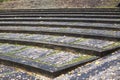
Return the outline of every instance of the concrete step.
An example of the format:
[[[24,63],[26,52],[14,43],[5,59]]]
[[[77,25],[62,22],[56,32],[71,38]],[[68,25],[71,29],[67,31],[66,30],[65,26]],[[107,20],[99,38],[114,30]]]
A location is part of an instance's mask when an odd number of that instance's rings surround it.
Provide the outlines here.
[[[51,77],[54,76],[54,77],[59,75],[65,72],[68,72],[70,69],[87,62],[89,62],[98,58],[98,57],[86,54],[85,54],[82,52],[77,53],[77,51],[74,51],[74,53],[69,51],[64,50],[52,49],[45,48],[33,46],[17,45],[10,44],[4,43],[0,43],[0,60],[4,62],[8,62],[10,64],[14,65],[25,66],[23,67],[28,68],[32,70],[36,70],[42,73],[43,74],[45,74],[51,76]],[[20,47],[22,49],[17,50],[13,50]],[[3,52],[6,50],[7,50],[7,52]],[[12,48],[12,52],[11,50]],[[7,68],[6,70],[8,70]]]
[[[92,14],[94,15],[87,14],[89,15],[85,14],[53,14],[55,15],[51,14],[27,14],[21,15],[23,14],[18,14],[14,15],[12,14],[10,15],[0,15],[0,18],[8,18],[15,17],[13,18],[18,17],[41,17],[39,18],[44,17],[65,17],[69,18],[67,17],[72,18],[110,18],[115,19],[113,18],[118,19],[120,18],[120,15],[96,15]]]
[[[0,41],[6,42],[17,43],[25,44],[30,43],[28,44],[34,45],[39,44],[39,46],[44,45],[56,46],[60,47],[71,48],[76,49],[74,48],[82,50],[91,51],[91,54],[93,54],[97,56],[102,56],[107,54],[107,51],[109,51],[119,48],[120,42],[118,41],[112,41],[106,40],[94,39],[88,38],[74,37],[66,36],[62,36],[56,35],[58,36],[53,35],[49,35],[35,34],[27,34],[15,33],[17,34],[11,33],[1,33],[0,36]]]
[[[96,38],[101,39],[99,38],[109,39],[116,40],[120,40],[120,31],[118,30],[119,31],[113,30],[105,30],[91,29],[84,29],[78,28],[80,29],[76,28],[57,28],[53,27],[55,28],[47,27],[0,27],[0,31],[3,32],[12,32],[17,33],[15,32],[22,33],[36,33],[37,34],[42,33],[46,34],[44,33],[48,34],[46,33],[52,34],[67,35],[74,36],[78,36],[87,37]]]
[[[120,12],[119,10],[120,10],[119,8],[54,8],[52,9],[9,9],[3,10],[1,9],[0,11],[3,12],[54,12],[52,11],[57,12]]]
[[[52,21],[28,21],[30,22],[26,21],[0,21],[0,26],[2,27],[3,26],[7,26],[5,27],[10,26],[22,26],[20,27],[27,26],[32,27],[37,26],[35,27],[39,26],[43,26],[42,27],[46,26],[53,27],[57,27],[62,28],[62,27],[66,28],[66,27],[81,28],[91,28],[106,29],[114,29],[112,30],[116,29],[120,30],[120,24],[112,23],[99,23],[93,22],[95,23],[87,22],[66,22],[60,21],[62,22]]]
[[[0,31],[3,32],[12,32],[17,33],[15,32],[22,33],[36,33],[37,34],[42,33],[46,34],[44,33],[48,34],[46,33],[53,34],[65,35],[74,36],[80,36],[78,37],[83,36],[81,37],[95,38],[102,39],[100,38],[107,39],[118,40],[119,42],[120,38],[120,31],[112,30],[105,30],[91,29],[84,29],[78,28],[80,29],[76,28],[57,28],[53,27],[55,28],[47,27],[0,27]]]
[[[101,23],[116,23],[120,24],[120,19],[111,19],[97,18],[67,18],[53,17],[54,18],[50,17],[46,18],[47,17],[35,18],[31,18],[21,17],[23,18],[18,17],[16,18],[0,18],[0,21],[34,21],[32,22],[37,21],[49,21],[53,22],[51,21],[55,22],[53,21],[58,22],[64,22],[62,21],[67,22],[90,22],[88,23],[93,22],[95,22],[98,23],[96,22]]]
[[[0,61],[9,63],[10,64],[14,65],[23,66],[27,69],[35,71],[37,71],[42,74],[46,74],[51,77],[55,77],[65,73],[76,68],[77,67],[107,55],[119,49],[120,49],[120,13],[120,9],[118,8],[100,9],[98,8],[78,9],[72,8],[74,9],[31,9],[23,10],[25,9],[17,10],[0,10]],[[13,74],[16,75],[18,74]]]
[[[53,12],[55,11],[51,12],[0,12],[0,15],[8,15],[15,14],[13,15],[21,14],[25,15],[23,14],[68,14],[68,15],[72,14],[76,15],[74,14],[89,14],[94,15],[92,14],[97,15],[120,15],[120,12],[60,12],[62,11],[58,12]]]

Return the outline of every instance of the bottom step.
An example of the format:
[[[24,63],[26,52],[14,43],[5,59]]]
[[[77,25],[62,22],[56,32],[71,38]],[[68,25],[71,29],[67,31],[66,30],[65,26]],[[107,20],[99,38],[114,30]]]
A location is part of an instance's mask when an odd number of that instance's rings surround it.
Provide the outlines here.
[[[38,71],[42,72],[44,75],[44,73],[51,76],[57,76],[61,74],[62,74],[62,72],[66,71],[66,73],[69,69],[82,64],[93,60],[97,59],[98,57],[82,53],[82,52],[73,51],[65,50],[54,49],[42,48],[33,46],[17,45],[10,44],[4,43],[5,44],[1,43],[0,44],[0,60],[11,62],[16,64],[20,64],[28,67],[38,69]]]

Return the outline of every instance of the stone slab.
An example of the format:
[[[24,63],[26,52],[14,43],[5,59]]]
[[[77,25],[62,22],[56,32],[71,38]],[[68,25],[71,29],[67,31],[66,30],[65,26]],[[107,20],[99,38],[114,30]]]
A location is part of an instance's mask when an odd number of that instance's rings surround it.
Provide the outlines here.
[[[98,12],[93,12],[85,11],[87,12],[75,11],[68,11],[70,12],[62,11],[37,11],[33,12],[35,11],[30,12],[32,11],[25,12],[27,11],[22,12],[24,11],[16,11],[18,12],[14,11],[10,12],[10,11],[5,12],[1,11],[0,12],[1,15],[6,14],[4,15],[13,14],[105,14],[103,15],[108,14],[115,14],[119,15],[120,12],[111,12],[113,11],[109,12],[110,11],[102,12],[104,11]]]
[[[15,15],[11,14],[12,15],[0,15],[0,18],[6,18],[19,17],[73,17],[71,18],[75,17],[78,18],[78,17],[82,18],[80,17],[85,18],[118,18],[116,19],[120,18],[120,15],[98,15],[92,14],[94,15],[88,14],[89,15],[85,14],[69,14],[71,15],[63,14],[53,14],[55,15],[51,14],[40,14],[42,15],[38,14],[25,14],[23,15],[19,14]]]
[[[114,39],[118,39],[119,41],[120,37],[120,33],[119,28],[120,30],[119,25],[115,25],[115,24],[111,27],[110,26],[106,28],[114,28],[112,27],[114,26],[115,29],[119,29],[117,30],[108,30],[94,29],[89,29],[75,28],[66,28],[60,27],[62,28],[53,27],[55,28],[47,27],[9,27],[3,28],[5,27],[0,27],[0,31],[5,32],[11,32],[9,31],[16,32],[20,32],[18,33],[22,32],[26,33],[24,32],[29,33],[49,33],[54,34],[52,33],[56,34],[54,33],[59,34],[69,35],[78,36],[93,37],[102,38],[100,37],[105,38],[109,38],[107,39],[111,38]]]
[[[60,17],[53,18],[55,17],[51,18],[47,17],[49,18],[42,17],[44,18],[40,17],[42,18],[37,17],[39,18],[21,18],[17,17],[19,18],[0,18],[0,21],[27,21],[27,22],[31,21],[35,22],[33,21],[49,21],[53,22],[51,21],[64,22],[62,21],[67,22],[88,22],[95,23],[95,22],[102,23],[118,23],[119,24],[120,23],[120,19],[111,19],[105,18],[107,19],[101,18],[58,18]],[[119,14],[120,14],[120,13],[119,12]],[[69,15],[69,14],[68,13],[68,15]]]
[[[60,80],[64,79],[69,80],[87,80],[85,79],[89,80],[93,79],[91,80],[97,80],[95,79],[100,80],[114,80],[112,79],[117,80],[119,80],[120,70],[120,49],[117,50],[109,55],[103,57],[97,60],[85,65],[79,67],[73,70],[68,73],[62,75],[54,79],[55,80],[59,80],[60,78]]]
[[[13,53],[0,54],[0,59],[3,60],[19,64],[25,65],[33,68],[37,68],[38,70],[42,70],[44,72],[53,73],[50,75],[56,75],[60,74],[57,72],[62,72],[65,68],[66,70],[72,67],[74,67],[83,63],[93,60],[98,58],[98,57],[85,54],[81,53],[74,53],[62,50],[61,52],[61,50],[57,50],[44,48],[35,47],[31,47],[25,46],[29,48],[27,48],[13,52]]]
[[[1,35],[3,36],[0,36],[0,41],[9,42],[7,41],[15,43],[14,42],[18,43],[21,42],[20,44],[26,44],[28,43],[32,45],[37,44],[47,45],[56,46],[62,47],[73,48],[84,50],[94,51],[94,54],[99,55],[99,56],[103,54],[100,53],[107,51],[116,49],[120,47],[119,44],[120,46],[120,42],[118,41],[101,40],[97,39],[87,38],[75,37],[65,36],[61,36],[57,35],[59,36],[50,35],[34,34],[20,34],[20,33],[16,35],[20,36],[19,35],[19,34],[22,35],[22,37],[16,38],[12,38],[14,37],[10,38],[9,34],[10,35],[15,34],[13,33],[6,33],[5,36]],[[9,38],[7,37],[5,37],[6,35],[9,36]],[[27,35],[29,36],[26,36]]]

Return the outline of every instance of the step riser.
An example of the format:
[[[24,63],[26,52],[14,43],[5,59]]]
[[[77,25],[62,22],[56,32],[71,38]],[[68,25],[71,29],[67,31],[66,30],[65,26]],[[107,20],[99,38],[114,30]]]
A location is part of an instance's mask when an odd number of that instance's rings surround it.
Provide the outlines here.
[[[20,22],[14,21],[16,22],[10,21],[12,22],[8,21],[10,22],[0,22],[0,26],[22,26],[20,27],[24,26],[28,26],[31,27],[36,26],[34,27],[39,26],[43,26],[43,27],[47,26],[52,27],[52,26],[57,27],[55,26],[60,27],[71,27],[75,28],[73,27],[77,28],[75,27],[80,28],[89,28],[87,27],[92,28],[99,28],[97,29],[102,28],[102,29],[105,28],[110,28],[111,30],[111,28],[120,30],[120,27],[119,26],[120,24],[106,24],[100,23],[96,23],[90,24],[92,23],[78,22],[49,22],[51,21],[47,22],[48,21],[44,22],[38,22],[40,21],[31,23],[26,21],[27,22],[22,22],[18,21]]]
[[[8,11],[13,12],[23,12],[21,11],[25,12],[29,12],[27,11],[34,12],[38,12],[36,11],[45,12],[49,12],[54,11],[56,12],[59,11],[57,12],[62,11],[68,11],[66,12],[71,11],[77,11],[78,12],[79,11],[84,12],[82,11],[87,12],[85,11],[89,12],[87,11],[92,12],[107,12],[105,11],[114,12],[120,12],[119,10],[120,10],[119,8],[57,8],[59,9],[53,8],[55,9],[16,9],[8,10],[10,9],[6,10],[0,10],[3,12],[10,12]]]
[[[87,20],[87,17],[86,20],[82,20],[78,19],[79,20],[73,19],[74,20],[66,19],[0,19],[0,21],[29,21],[27,22],[32,21],[32,22],[39,21],[46,21],[55,22],[53,21],[58,22],[87,22],[100,23],[113,23],[120,24],[120,21],[116,20],[111,21],[113,20],[109,21],[111,20],[106,21],[108,20],[99,20],[95,19],[97,20],[94,20],[90,19],[92,20]]]
[[[95,12],[91,13],[89,12],[83,13],[85,12],[35,12],[37,13],[33,12],[22,12],[24,13],[20,12],[10,12],[12,13],[8,12],[2,12],[4,13],[0,12],[0,15],[12,15],[10,14],[15,15],[21,15],[30,14],[28,15],[32,14],[30,15],[35,14],[33,15],[37,14],[36,15],[40,14],[38,15],[47,14],[47,15],[50,14],[48,15],[55,14],[53,15],[60,14],[67,14],[68,15],[72,14],[76,15],[74,14],[79,15],[77,14],[81,15],[79,14],[90,15],[120,15],[119,11],[118,13],[116,12],[117,13],[111,12],[112,13],[108,12],[102,12],[104,13],[101,12],[97,12],[99,13]]]
[[[120,16],[118,15],[109,15],[111,16],[105,15],[98,15],[100,16],[96,15],[5,15],[7,16],[3,15],[0,15],[0,18],[16,18],[14,17],[18,18],[16,17],[20,18],[19,17],[25,18],[23,17],[27,18],[34,17],[34,18],[43,17],[58,17],[62,18],[60,17],[65,18],[106,18],[110,19],[108,18],[116,19],[120,19]]]

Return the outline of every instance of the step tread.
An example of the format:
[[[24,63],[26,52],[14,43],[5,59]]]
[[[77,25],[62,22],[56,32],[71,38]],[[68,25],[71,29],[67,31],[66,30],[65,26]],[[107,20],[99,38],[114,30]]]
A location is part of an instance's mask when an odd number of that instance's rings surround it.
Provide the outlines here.
[[[56,27],[58,28],[54,27],[55,28],[49,27],[13,27],[7,26],[9,27],[0,27],[0,31],[4,31],[5,32],[9,31],[10,33],[10,31],[17,32],[24,32],[31,33],[29,32],[38,33],[42,32],[45,33],[51,33],[56,34],[54,33],[61,34],[65,34],[68,35],[66,34],[74,35],[83,36],[87,36],[90,37],[88,36],[98,37],[99,40],[100,37],[109,38],[115,38],[117,40],[118,39],[119,41],[120,37],[120,31],[112,30],[105,30],[93,29],[89,29],[75,28],[60,28]]]
[[[113,23],[111,22],[116,23],[114,22],[118,23],[116,22],[120,23],[120,19],[111,19],[97,18],[61,18],[57,17],[49,18],[51,17],[48,18],[44,17],[38,18],[40,17],[36,18],[21,18],[17,17],[19,18],[0,18],[0,21],[68,21],[66,22],[73,21],[77,21],[75,22],[79,21],[83,21],[92,22],[90,21],[99,22],[108,22]]]
[[[43,25],[44,25],[48,26],[46,25],[51,26],[49,25],[58,26],[76,26],[80,27],[84,26],[97,27],[116,27],[120,28],[120,24],[117,24],[113,23],[115,24],[105,23],[97,23],[93,22],[95,23],[85,22],[59,22],[53,21],[55,22],[51,21],[34,21],[36,22],[28,21],[30,22],[26,21],[6,21],[8,22],[4,21],[0,21],[0,24],[3,25],[8,25],[9,23],[9,27],[11,25],[19,25],[17,26],[22,25],[29,25],[27,26],[32,25],[37,25],[35,26],[40,25],[38,26]]]
[[[79,65],[81,64],[95,59],[98,58],[98,57],[85,54],[81,53],[71,52],[63,50],[59,50],[44,48],[31,46],[31,47],[29,46],[21,45],[5,44],[1,43],[0,46],[1,51],[0,54],[0,59],[2,60],[6,60],[11,62],[18,63],[24,65],[26,65],[30,67],[37,68],[39,70],[48,71],[46,72],[53,73],[50,75],[54,75],[52,74],[59,72],[63,70],[74,66]],[[23,47],[22,49],[18,50],[14,50],[14,48],[18,48],[19,47]],[[5,48],[8,52],[4,52]],[[14,51],[11,51],[12,47]],[[57,61],[56,59],[57,57]]]
[[[48,44],[53,45],[54,47],[54,45],[63,47],[66,46],[64,47],[69,47],[88,50],[93,51],[100,52],[98,55],[102,55],[101,53],[102,52],[114,49],[115,48],[119,48],[120,42],[116,41],[101,40],[97,39],[85,38],[77,37],[61,36],[48,35],[36,34],[25,34],[15,33],[17,34],[11,33],[0,33],[0,40],[9,41],[18,42],[16,41],[21,41],[25,43],[30,42],[31,44],[33,43]]]

